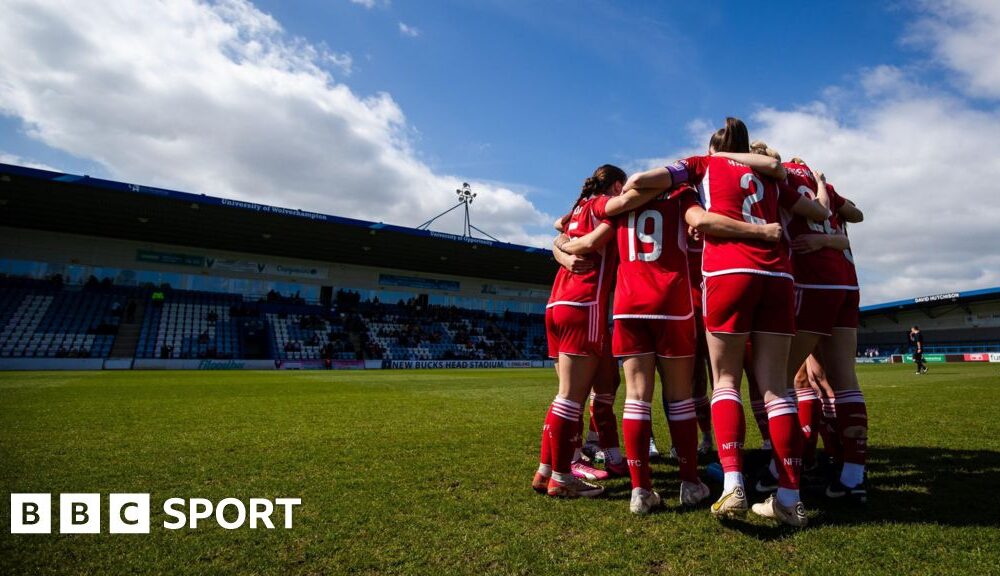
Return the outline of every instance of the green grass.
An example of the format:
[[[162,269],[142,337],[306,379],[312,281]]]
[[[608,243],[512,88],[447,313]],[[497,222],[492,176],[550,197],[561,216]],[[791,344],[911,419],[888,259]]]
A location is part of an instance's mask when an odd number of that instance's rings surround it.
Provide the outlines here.
[[[676,507],[677,471],[672,465],[656,464],[653,483],[672,501],[666,511],[642,519],[628,514],[628,481],[608,481],[608,497],[593,501],[557,501],[534,494],[528,485],[537,460],[538,431],[556,386],[551,370],[336,372],[216,372],[0,373],[0,573],[171,574],[779,574],[997,574],[1000,565],[1000,365],[931,365],[931,374],[915,377],[908,366],[864,366],[859,370],[870,413],[870,505],[857,512],[813,500],[813,526],[799,532],[756,520],[720,524],[704,509],[683,512]],[[163,500],[173,497],[302,497],[292,530],[224,530],[211,522],[196,530],[164,530]],[[102,535],[13,535],[9,533],[10,492],[95,492],[103,494]],[[150,535],[107,534],[107,493],[146,492],[152,493],[152,530]],[[655,407],[655,431],[665,446],[668,434],[661,409]],[[751,423],[748,445],[760,444]]]

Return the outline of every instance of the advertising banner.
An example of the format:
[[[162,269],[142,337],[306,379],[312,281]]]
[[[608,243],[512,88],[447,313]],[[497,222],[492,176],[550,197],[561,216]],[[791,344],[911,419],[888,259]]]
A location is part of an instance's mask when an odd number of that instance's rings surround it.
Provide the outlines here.
[[[930,363],[941,363],[946,361],[945,355],[941,354],[924,354],[924,361]],[[904,362],[909,363],[913,363],[913,357],[910,353],[903,356]]]
[[[439,369],[462,368],[532,368],[532,362],[523,360],[438,360],[416,361],[390,360],[383,360],[383,369]]]
[[[247,360],[237,359],[223,360],[215,359],[211,360],[207,359],[136,359],[133,364],[133,369],[162,370],[274,370],[276,365],[273,360]]]
[[[306,360],[286,360],[281,362],[278,368],[284,370],[320,370],[324,369],[341,370],[358,370],[365,369],[365,361],[361,360],[330,360],[328,366],[327,361],[320,359],[310,359]]]
[[[989,362],[989,354],[985,353],[968,353],[963,355],[964,362]]]

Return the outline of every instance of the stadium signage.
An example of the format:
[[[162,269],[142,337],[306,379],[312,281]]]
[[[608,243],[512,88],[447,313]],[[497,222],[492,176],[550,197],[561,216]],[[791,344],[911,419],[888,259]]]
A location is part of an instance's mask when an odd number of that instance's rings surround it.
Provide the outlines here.
[[[299,210],[259,204],[254,203],[220,198],[220,205],[250,210],[257,212],[280,214],[284,215],[323,221],[329,219],[326,215]]]
[[[178,253],[169,253],[137,249],[136,260],[140,262],[146,262],[167,265],[177,265],[197,267],[203,267],[206,263],[205,257],[194,255]]]
[[[989,356],[989,362],[994,363],[1000,363],[1000,353],[990,353]]]
[[[531,361],[513,360],[435,360],[417,361],[385,360],[383,363],[383,368],[388,369],[440,369],[463,368],[528,368],[532,367]]]
[[[379,273],[378,285],[385,286],[410,287],[414,288],[440,290],[445,291],[456,291],[460,290],[460,282],[452,280],[447,280],[385,274]]]
[[[203,360],[199,362],[197,369],[202,370],[239,370],[245,368],[245,362],[234,360],[216,361],[218,360]]]
[[[183,498],[173,497],[165,500],[162,505],[163,513],[169,518],[161,525],[167,530],[198,529],[200,521],[214,518],[216,524],[227,530],[234,530],[242,527],[276,529],[271,517],[278,508],[282,509],[284,530],[293,528],[294,507],[301,505],[301,498],[250,498],[246,503],[236,498],[224,498],[216,503],[204,498]],[[108,534],[149,534],[151,525],[151,499],[149,493],[116,493],[108,495]],[[59,493],[59,534],[97,534],[102,532],[101,505],[102,496],[98,493]],[[11,519],[10,530],[12,534],[52,534],[52,493],[12,493],[10,500]]]
[[[921,303],[937,301],[944,300],[949,300],[956,299],[960,297],[960,293],[945,293],[947,294],[942,294],[920,297],[914,298],[914,303]]]

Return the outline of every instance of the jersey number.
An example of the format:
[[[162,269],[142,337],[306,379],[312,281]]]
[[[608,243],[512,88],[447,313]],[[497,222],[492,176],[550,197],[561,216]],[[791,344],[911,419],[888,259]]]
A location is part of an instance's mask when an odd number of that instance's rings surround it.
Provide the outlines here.
[[[830,235],[835,234],[830,223],[829,219],[824,220],[822,223],[807,219],[807,224],[810,230],[819,233],[824,233]],[[811,189],[804,185],[800,185],[797,191],[811,201],[815,201],[816,196]]]
[[[629,261],[638,261],[649,262],[656,261],[662,253],[663,229],[663,218],[661,212],[654,210],[645,210],[636,217],[636,212],[630,212],[628,219],[629,245]],[[651,245],[651,249],[647,252],[637,252],[636,240],[641,243]],[[652,221],[653,229],[651,233],[645,233],[648,221]]]
[[[752,214],[752,206],[757,203],[763,201],[765,189],[763,184],[755,174],[751,173],[746,173],[741,177],[740,184],[742,189],[749,191],[751,182],[754,186],[754,193],[744,198],[742,206],[742,216],[746,222],[760,225],[767,224],[766,220]]]

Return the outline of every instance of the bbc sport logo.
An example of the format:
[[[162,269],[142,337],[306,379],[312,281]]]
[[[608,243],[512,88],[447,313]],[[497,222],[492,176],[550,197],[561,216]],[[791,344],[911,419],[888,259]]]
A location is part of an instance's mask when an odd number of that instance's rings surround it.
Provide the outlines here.
[[[280,508],[284,529],[292,529],[294,508],[301,505],[301,498],[250,498],[246,504],[238,498],[225,498],[216,503],[204,498],[175,498],[167,498],[161,507],[169,519],[163,522],[163,528],[168,530],[197,529],[200,521],[212,519],[223,529],[234,530],[247,526],[251,529],[276,529],[272,517]],[[119,493],[107,495],[108,534],[149,534],[151,526],[151,498],[149,493]],[[64,493],[59,495],[59,534],[96,534],[102,532],[102,495],[97,493]],[[52,534],[52,493],[12,493],[10,499],[10,534]]]

